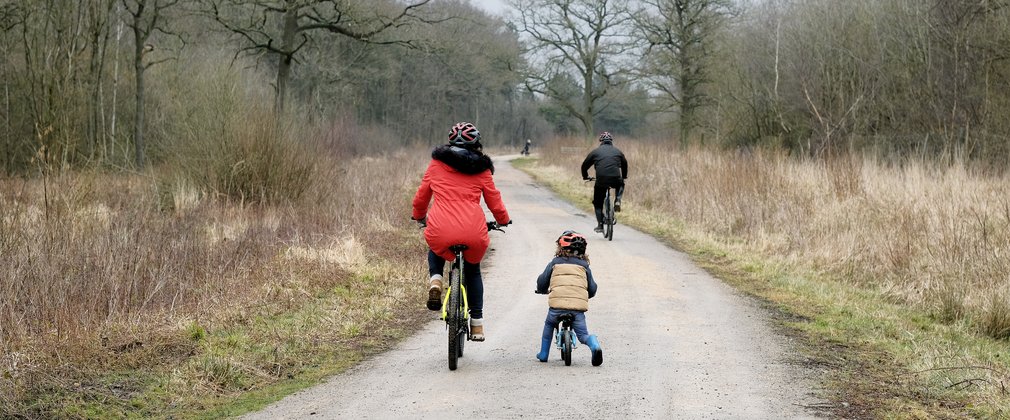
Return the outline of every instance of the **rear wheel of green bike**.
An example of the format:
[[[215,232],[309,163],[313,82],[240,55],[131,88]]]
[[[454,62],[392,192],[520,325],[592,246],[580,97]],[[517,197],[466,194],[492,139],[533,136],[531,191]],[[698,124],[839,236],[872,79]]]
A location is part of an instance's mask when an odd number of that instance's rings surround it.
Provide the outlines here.
[[[461,296],[459,270],[457,267],[453,267],[450,274],[450,287],[449,298],[446,309],[448,338],[448,366],[450,370],[456,370],[458,358],[462,353],[461,338],[462,337],[460,333],[463,320],[460,297]]]

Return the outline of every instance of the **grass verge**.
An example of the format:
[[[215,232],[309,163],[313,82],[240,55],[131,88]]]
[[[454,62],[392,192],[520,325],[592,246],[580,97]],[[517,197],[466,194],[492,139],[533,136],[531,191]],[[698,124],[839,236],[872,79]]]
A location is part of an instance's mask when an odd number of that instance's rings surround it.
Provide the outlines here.
[[[817,407],[847,418],[961,418],[965,417],[998,418],[1010,416],[1010,400],[1005,387],[1008,380],[1010,349],[1007,342],[982,336],[966,322],[944,322],[929,313],[904,304],[880,290],[857,286],[846,280],[844,275],[798,261],[770,257],[740,240],[714,234],[701,228],[690,226],[661,211],[651,209],[626,197],[620,222],[646,232],[687,253],[700,265],[736,288],[764,300],[788,333],[798,337],[811,364],[825,373],[825,397],[833,403],[828,407]],[[514,160],[513,164],[581,208],[591,210],[590,195],[573,171],[527,158]]]
[[[325,253],[302,252],[278,257],[275,275],[292,280],[275,282],[265,294],[300,296],[295,304],[273,303],[228,310],[208,318],[191,320],[161,329],[161,337],[153,337],[148,329],[143,337],[124,339],[129,334],[118,334],[104,350],[92,355],[97,361],[90,369],[76,371],[64,381],[49,380],[46,388],[36,388],[11,415],[28,417],[93,418],[155,417],[160,418],[221,418],[257,410],[298,390],[311,386],[396,343],[428,319],[420,304],[404,305],[405,301],[416,302],[417,277],[401,263],[371,252],[360,254],[367,263],[347,265],[325,261]],[[325,276],[330,279],[324,287],[306,288],[305,277]],[[403,245],[416,243],[406,236],[416,233],[412,230],[394,233]],[[423,249],[409,249],[420,256]]]
[[[304,197],[288,204],[252,203],[202,191],[185,182],[166,186],[145,177],[99,174],[64,174],[57,178],[0,181],[0,258],[9,269],[0,283],[0,418],[213,418],[251,411],[316,382],[392,345],[431,317],[421,303],[425,244],[415,226],[403,217],[428,152],[353,158],[324,166]],[[361,177],[344,177],[343,170]]]

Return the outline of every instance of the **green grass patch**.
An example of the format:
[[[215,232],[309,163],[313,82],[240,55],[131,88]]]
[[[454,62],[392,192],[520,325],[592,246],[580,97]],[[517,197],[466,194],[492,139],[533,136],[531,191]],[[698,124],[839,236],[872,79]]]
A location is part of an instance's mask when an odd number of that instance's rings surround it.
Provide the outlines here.
[[[327,377],[343,371],[364,359],[393,345],[428,319],[421,305],[403,305],[395,299],[381,299],[392,290],[412,290],[412,279],[394,275],[404,268],[381,258],[370,258],[370,265],[338,286],[325,288],[295,305],[283,307],[272,304],[245,310],[242,314],[181,324],[171,336],[117,349],[116,361],[81,375],[81,381],[39,391],[30,406],[9,414],[30,417],[83,418],[218,418],[238,415],[260,409],[294,392],[317,384]],[[160,353],[153,342],[187,343],[185,353],[176,357],[159,356],[160,364],[154,365],[141,352]],[[133,367],[121,366],[131,357],[146,361]]]
[[[734,287],[762,300],[782,328],[783,333],[797,338],[802,352],[816,370],[824,372],[825,397],[832,402],[831,412],[847,418],[960,418],[965,417],[1010,418],[1010,398],[1006,389],[1010,378],[1010,344],[1005,340],[992,340],[956,317],[956,308],[948,309],[954,315],[938,317],[888,297],[884,291],[858,287],[841,273],[835,273],[795,261],[786,261],[748,247],[738,238],[722,237],[694,228],[625,197],[621,223],[653,235],[668,244],[690,255],[696,263]],[[590,198],[582,181],[567,172],[549,165],[540,165],[534,157],[514,160],[514,165],[580,208],[591,212]],[[1005,324],[1005,301],[994,299],[991,320],[992,329],[1001,329]]]

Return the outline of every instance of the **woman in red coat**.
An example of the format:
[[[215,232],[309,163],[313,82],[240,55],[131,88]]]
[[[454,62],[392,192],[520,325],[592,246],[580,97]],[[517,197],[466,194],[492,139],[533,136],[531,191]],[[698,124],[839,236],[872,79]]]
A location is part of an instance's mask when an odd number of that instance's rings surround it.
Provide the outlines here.
[[[470,338],[475,341],[484,341],[482,318],[483,287],[479,266],[489,244],[489,240],[484,212],[480,205],[482,195],[496,222],[503,225],[512,223],[492,179],[494,169],[491,159],[483,153],[479,132],[473,124],[462,122],[451,127],[448,145],[438,146],[432,151],[432,158],[414,198],[412,219],[426,222],[424,235],[429,247],[428,258],[430,281],[427,308],[438,311],[441,307],[443,273],[446,260],[452,261],[456,257],[448,247],[461,243],[469,247],[463,252],[464,266],[464,278],[471,319]],[[435,200],[429,210],[432,195]]]

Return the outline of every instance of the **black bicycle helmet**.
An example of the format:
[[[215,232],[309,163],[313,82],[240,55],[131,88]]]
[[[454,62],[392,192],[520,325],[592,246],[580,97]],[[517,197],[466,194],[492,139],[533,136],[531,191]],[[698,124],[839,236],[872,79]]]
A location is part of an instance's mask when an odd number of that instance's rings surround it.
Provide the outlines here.
[[[569,230],[565,230],[557,240],[557,244],[563,249],[570,250],[580,254],[586,253],[587,241],[584,236],[576,232]]]
[[[603,131],[599,136],[599,141],[602,142],[611,142],[613,141],[613,137],[611,133],[606,131]]]

